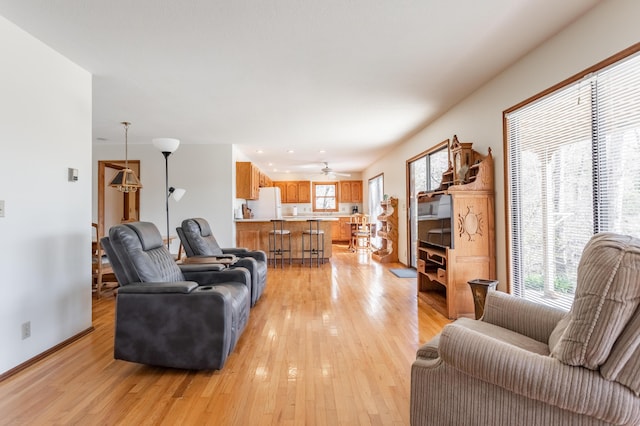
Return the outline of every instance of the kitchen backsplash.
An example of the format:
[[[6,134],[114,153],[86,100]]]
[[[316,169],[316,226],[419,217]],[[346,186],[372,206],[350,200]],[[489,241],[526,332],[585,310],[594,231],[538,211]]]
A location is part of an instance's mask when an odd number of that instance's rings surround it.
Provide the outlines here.
[[[282,205],[282,212],[283,216],[294,216],[294,209],[297,209],[297,216],[308,216],[317,215],[318,213],[312,211],[312,203],[303,203],[295,204],[287,203]],[[339,212],[331,212],[330,215],[348,215],[352,214],[352,209],[357,208],[359,213],[363,213],[363,207],[362,203],[339,203]]]

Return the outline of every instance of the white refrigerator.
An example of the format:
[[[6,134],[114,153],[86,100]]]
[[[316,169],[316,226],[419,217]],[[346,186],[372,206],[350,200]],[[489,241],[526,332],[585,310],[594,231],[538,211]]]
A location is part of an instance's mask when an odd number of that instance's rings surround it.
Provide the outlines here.
[[[259,198],[256,200],[247,200],[247,205],[251,210],[254,219],[282,219],[282,212],[280,188],[276,187],[259,188]]]

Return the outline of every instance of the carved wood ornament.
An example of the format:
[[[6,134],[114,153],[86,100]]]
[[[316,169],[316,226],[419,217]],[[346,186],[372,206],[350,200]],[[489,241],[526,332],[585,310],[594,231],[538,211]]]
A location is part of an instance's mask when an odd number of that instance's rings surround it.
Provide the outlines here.
[[[468,241],[475,241],[475,235],[483,236],[483,222],[482,213],[476,214],[473,210],[473,206],[467,206],[467,213],[458,213],[458,226],[459,236],[461,237],[466,233],[468,237]]]

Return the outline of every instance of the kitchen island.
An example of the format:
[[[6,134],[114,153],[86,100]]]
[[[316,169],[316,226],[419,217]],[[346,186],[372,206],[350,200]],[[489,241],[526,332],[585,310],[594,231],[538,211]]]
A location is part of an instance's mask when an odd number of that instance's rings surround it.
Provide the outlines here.
[[[291,232],[291,242],[292,258],[294,262],[300,263],[302,259],[302,232],[309,229],[308,219],[320,219],[320,229],[324,231],[324,260],[326,261],[332,256],[332,223],[340,220],[336,217],[327,216],[313,217],[299,216],[291,217],[284,217],[284,228]],[[263,250],[269,258],[269,232],[273,230],[273,223],[268,219],[236,219],[236,246],[248,248],[252,250]]]

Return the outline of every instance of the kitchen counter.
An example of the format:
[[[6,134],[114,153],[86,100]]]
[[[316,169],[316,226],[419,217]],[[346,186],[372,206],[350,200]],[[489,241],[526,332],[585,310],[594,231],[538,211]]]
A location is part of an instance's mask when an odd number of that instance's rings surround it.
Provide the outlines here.
[[[324,258],[327,262],[332,254],[332,224],[340,220],[335,216],[320,216],[316,217],[304,216],[292,216],[290,217],[283,217],[284,223],[284,228],[291,232],[291,242],[292,258],[294,262],[300,262],[302,258],[302,231],[309,231],[308,219],[314,218],[320,219],[320,228],[324,233]],[[257,219],[236,219],[236,246],[248,248],[252,250],[263,250],[270,259],[269,251],[269,232],[273,230],[273,225],[269,219]]]
[[[282,219],[286,222],[305,222],[310,219],[317,219],[321,221],[338,221],[340,216],[316,216],[283,216]],[[263,222],[270,223],[271,219],[257,218],[253,218],[251,219],[235,219],[236,222]]]

